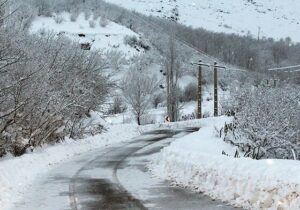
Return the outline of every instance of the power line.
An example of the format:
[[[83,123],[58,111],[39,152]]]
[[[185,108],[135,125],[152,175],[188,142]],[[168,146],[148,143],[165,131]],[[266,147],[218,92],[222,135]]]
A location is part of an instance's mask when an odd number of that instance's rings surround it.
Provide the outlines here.
[[[268,69],[268,71],[278,71],[283,70],[296,68],[300,68],[300,65],[293,65],[295,66],[291,66],[281,67]],[[300,71],[300,69],[295,69],[297,70],[291,70],[294,71]]]
[[[197,54],[201,56],[205,56],[210,59],[214,61],[226,64],[226,63],[215,57],[208,54],[192,45],[186,41],[183,40],[175,34],[175,40],[180,43],[182,44],[182,45],[194,50]],[[136,18],[140,20],[144,23],[148,25],[154,29],[154,30],[158,30],[168,35],[168,34],[163,27],[157,24],[150,21],[145,20],[144,16],[142,15],[137,16],[133,11],[132,14],[135,18]],[[238,68],[233,69],[231,68],[227,68],[227,70],[248,72],[247,71],[247,70],[241,67],[237,66],[236,67]]]

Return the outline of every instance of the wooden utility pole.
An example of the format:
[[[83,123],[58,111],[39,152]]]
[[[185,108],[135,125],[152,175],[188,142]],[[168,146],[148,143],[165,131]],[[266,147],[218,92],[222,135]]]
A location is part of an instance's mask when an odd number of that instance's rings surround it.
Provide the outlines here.
[[[215,63],[214,61],[214,67],[213,65],[214,69],[214,116],[217,117],[219,113],[218,106],[219,102],[218,97],[218,68],[226,70],[225,69],[227,68],[224,66],[218,66],[216,61]]]
[[[202,117],[202,69],[201,60],[198,65],[198,84],[197,101],[197,107],[198,105],[197,114],[197,119],[201,119]]]
[[[214,115],[215,117],[218,116],[218,75],[217,62],[214,62]]]
[[[198,67],[198,82],[197,99],[197,119],[201,119],[202,117],[202,66],[210,67],[210,65],[202,63],[201,59],[198,63],[192,63],[193,65],[197,65]]]
[[[202,118],[202,66],[205,66],[210,68],[213,65],[204,64],[200,59],[199,63],[191,63],[194,65],[198,65],[198,82],[197,101],[197,117],[198,119]],[[214,68],[214,116],[218,116],[218,68],[225,69],[227,68],[224,66],[218,66],[216,61],[213,66]]]

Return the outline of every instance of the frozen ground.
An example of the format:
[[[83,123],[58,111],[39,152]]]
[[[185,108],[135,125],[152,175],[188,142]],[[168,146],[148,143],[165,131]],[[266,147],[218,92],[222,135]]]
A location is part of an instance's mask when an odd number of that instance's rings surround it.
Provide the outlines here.
[[[218,118],[211,118],[199,121],[201,128],[198,132],[189,135],[175,141],[170,146],[165,148],[154,158],[150,168],[155,176],[171,181],[175,184],[190,188],[198,192],[202,192],[214,198],[229,202],[234,205],[240,206],[249,209],[296,210],[300,209],[300,162],[289,160],[275,160],[271,159],[258,161],[246,158],[234,158],[236,148],[223,142],[218,136],[217,132],[225,123],[232,120],[223,116]],[[228,156],[221,153],[225,152]]]
[[[201,27],[205,29],[218,32],[233,33],[244,35],[247,35],[249,31],[256,38],[260,33],[260,37],[270,37],[278,39],[282,38],[291,37],[293,41],[298,42],[300,41],[300,19],[299,15],[300,3],[298,0],[245,0],[235,0],[233,1],[223,0],[143,0],[106,0],[106,1],[149,15],[164,17],[170,17],[172,9],[176,8],[179,12],[179,22],[194,27]]]

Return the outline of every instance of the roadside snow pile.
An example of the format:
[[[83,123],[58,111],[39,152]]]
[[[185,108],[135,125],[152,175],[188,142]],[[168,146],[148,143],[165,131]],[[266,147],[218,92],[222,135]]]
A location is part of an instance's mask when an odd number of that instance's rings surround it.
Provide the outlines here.
[[[39,176],[53,168],[58,164],[80,154],[116,143],[130,140],[137,135],[137,126],[130,124],[124,124],[120,125],[116,125],[110,126],[108,131],[102,134],[82,140],[75,141],[73,140],[67,140],[59,144],[39,149],[32,153],[23,155],[23,156],[15,158],[10,158],[8,157],[0,161],[0,210],[6,210],[11,208],[12,203],[15,202],[23,197],[24,193],[30,187],[30,183]]]
[[[143,133],[151,131],[155,129],[171,129],[173,130],[180,129],[201,127],[205,125],[204,124],[202,120],[200,120],[196,119],[196,120],[183,121],[179,122],[167,123],[163,123],[151,124],[138,127],[138,129],[139,133]]]
[[[223,142],[221,138],[217,137],[216,129],[220,129],[231,118],[222,117],[217,118],[206,119],[202,121],[202,128],[198,131],[175,141],[170,146],[163,149],[154,159],[150,167],[155,176],[171,181],[175,184],[190,188],[196,191],[204,193],[214,198],[248,209],[261,209],[296,210],[300,209],[300,161],[267,159],[269,160],[255,160],[243,158],[233,158],[236,148]],[[223,150],[227,155],[222,155]]]

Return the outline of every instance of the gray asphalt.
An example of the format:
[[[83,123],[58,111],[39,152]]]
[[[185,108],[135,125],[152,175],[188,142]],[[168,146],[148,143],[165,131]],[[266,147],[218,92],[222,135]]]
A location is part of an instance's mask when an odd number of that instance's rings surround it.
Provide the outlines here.
[[[109,147],[84,156],[80,156],[71,161],[60,166],[46,177],[42,177],[32,190],[32,192],[25,201],[16,205],[16,209],[33,210],[122,210],[137,210],[152,209],[175,210],[218,210],[222,209],[227,210],[237,209],[199,193],[195,193],[185,189],[176,186],[172,186],[169,182],[163,181],[153,177],[146,167],[152,156],[159,152],[163,148],[179,137],[195,131],[196,127],[182,130],[160,130],[147,133],[139,137],[128,143],[123,143],[115,147]]]
[[[158,152],[172,141],[174,136],[180,133],[186,134],[194,131],[198,129],[192,128],[178,131],[162,130],[150,132],[126,146],[109,152],[105,155],[104,159],[102,155],[90,162],[73,177],[74,191],[69,195],[77,198],[84,197],[93,197],[94,199],[81,202],[82,209],[90,210],[107,209],[115,210],[120,209],[163,209],[186,209],[190,210],[195,209],[236,209],[221,202],[213,200],[208,197],[198,193],[194,193],[182,188],[171,186],[169,182],[151,183],[147,183],[145,176],[141,176],[139,172],[145,173],[151,176],[146,167],[147,157]],[[137,191],[134,187],[127,190],[119,176],[125,176],[125,182],[130,179],[126,174],[122,175],[122,171],[129,170],[131,177],[145,179],[146,183],[150,185],[147,189],[147,194],[153,194],[143,201],[143,195],[137,196],[141,198],[137,198],[129,191]],[[92,168],[103,168],[111,170],[113,175],[112,179],[99,178],[95,179],[88,178],[84,179],[80,176],[81,172]],[[74,204],[74,210],[77,210]],[[129,182],[134,183],[135,180]]]

